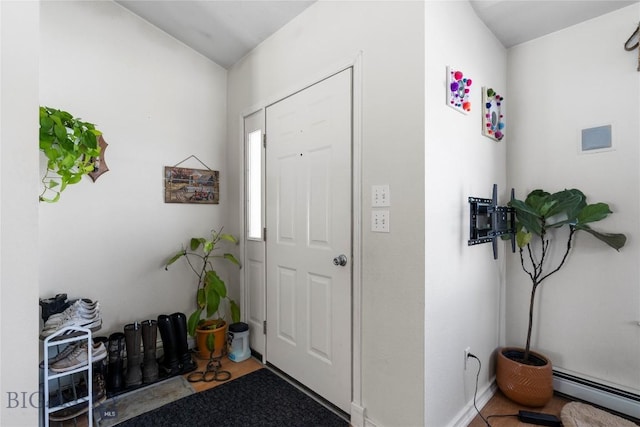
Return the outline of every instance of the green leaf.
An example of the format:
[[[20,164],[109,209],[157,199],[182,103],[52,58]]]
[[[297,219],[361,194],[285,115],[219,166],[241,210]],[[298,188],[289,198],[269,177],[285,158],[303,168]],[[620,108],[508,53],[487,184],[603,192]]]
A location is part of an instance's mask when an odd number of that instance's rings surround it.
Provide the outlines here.
[[[519,248],[522,248],[529,244],[532,239],[532,234],[533,233],[529,232],[520,231],[516,233],[516,242]]]
[[[220,303],[221,297],[220,299],[220,294],[215,291],[213,287],[209,286],[207,290],[207,302],[206,309],[207,317],[213,316],[218,310]]]
[[[54,127],[54,132],[59,141],[63,141],[67,139],[67,130],[64,126],[56,124]]]
[[[205,241],[203,248],[203,250],[205,253],[206,254],[210,253],[214,248],[214,243],[215,242],[207,240],[209,241]]]
[[[182,250],[173,256],[167,261],[165,265],[165,269],[167,269],[168,266],[172,264],[180,258],[186,255],[186,251]]]
[[[534,233],[540,235],[542,228],[541,226],[542,218],[535,209],[532,208],[520,200],[515,199],[511,201],[511,206],[515,208],[516,216],[517,226],[526,228],[526,230]]]
[[[206,306],[207,302],[207,296],[205,288],[199,288],[197,291],[196,297],[198,308],[202,309]]]
[[[592,229],[587,225],[581,224],[577,224],[576,227],[577,230],[582,230],[592,235],[609,246],[618,251],[626,244],[626,235],[619,233],[602,233]]]
[[[608,204],[604,203],[598,203],[585,206],[577,215],[577,223],[584,224],[599,221],[605,218],[612,213],[610,209]]]
[[[210,287],[212,291],[216,293],[221,298],[225,298],[227,295],[227,291],[225,283],[219,277],[215,271],[210,270],[206,272],[204,281],[206,285]]]
[[[200,246],[200,245],[205,243],[205,239],[203,238],[191,238],[190,243],[190,247],[192,251],[193,251],[197,250]]]
[[[211,353],[213,353],[215,350],[215,334],[213,333],[208,333],[206,337],[206,342],[207,350]]]
[[[223,256],[224,258],[237,265],[240,266],[240,263],[233,254],[229,253],[225,253]]]
[[[240,321],[240,308],[238,304],[233,300],[230,300],[230,306],[232,322],[236,323]]]
[[[220,234],[220,239],[231,242],[235,244],[238,244],[239,242],[237,238],[233,235],[229,234]]]
[[[195,332],[198,324],[199,323],[202,311],[201,309],[197,309],[196,311],[191,314],[188,320],[187,325],[189,335],[194,336],[195,336]]]

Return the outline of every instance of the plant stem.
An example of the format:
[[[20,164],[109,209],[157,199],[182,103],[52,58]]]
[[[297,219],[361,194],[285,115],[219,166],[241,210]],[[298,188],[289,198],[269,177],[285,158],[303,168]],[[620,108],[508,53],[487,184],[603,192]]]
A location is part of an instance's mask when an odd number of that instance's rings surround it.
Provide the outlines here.
[[[530,298],[529,320],[528,325],[527,336],[523,360],[526,364],[529,360],[530,354],[530,347],[532,332],[534,307],[536,292],[539,285],[550,276],[558,271],[564,264],[571,249],[571,245],[574,234],[576,230],[572,225],[570,228],[570,233],[567,241],[567,245],[562,259],[558,266],[552,271],[543,276],[543,265],[547,255],[547,251],[549,244],[549,240],[545,238],[546,231],[543,225],[540,236],[541,244],[541,255],[539,263],[535,263],[530,243],[526,245],[529,253],[529,257],[535,273],[533,274],[527,271],[524,265],[524,260],[521,247],[520,251],[521,263],[524,271],[528,273],[532,282],[532,286]]]

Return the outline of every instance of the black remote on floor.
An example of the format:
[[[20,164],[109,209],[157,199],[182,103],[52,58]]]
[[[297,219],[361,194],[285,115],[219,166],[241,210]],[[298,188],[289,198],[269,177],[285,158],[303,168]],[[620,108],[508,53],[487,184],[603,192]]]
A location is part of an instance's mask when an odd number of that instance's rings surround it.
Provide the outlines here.
[[[562,427],[562,423],[556,416],[548,414],[533,412],[519,410],[518,420],[525,423],[554,427]]]

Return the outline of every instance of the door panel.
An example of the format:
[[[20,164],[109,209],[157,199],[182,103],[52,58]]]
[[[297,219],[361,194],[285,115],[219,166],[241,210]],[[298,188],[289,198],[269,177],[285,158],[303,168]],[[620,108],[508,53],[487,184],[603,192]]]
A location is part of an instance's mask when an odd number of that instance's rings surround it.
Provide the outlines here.
[[[245,228],[245,259],[244,276],[246,293],[245,302],[245,318],[250,328],[250,347],[264,356],[266,349],[266,340],[263,331],[263,323],[265,319],[265,277],[266,273],[264,237],[262,231],[265,216],[264,209],[264,151],[262,140],[265,118],[264,109],[244,118],[245,138],[245,157],[246,173],[245,180],[246,184],[245,193],[246,197]]]
[[[348,413],[351,400],[351,101],[351,70],[346,70],[266,108],[267,147],[266,151],[267,189],[266,219],[268,232],[267,249],[267,361],[274,365]],[[349,260],[345,266],[334,265],[333,258],[344,253]]]

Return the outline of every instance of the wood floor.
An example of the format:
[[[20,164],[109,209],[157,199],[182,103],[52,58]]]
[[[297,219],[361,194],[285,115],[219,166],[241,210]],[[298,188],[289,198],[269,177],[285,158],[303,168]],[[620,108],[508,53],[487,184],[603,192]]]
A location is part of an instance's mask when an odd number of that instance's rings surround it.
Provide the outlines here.
[[[252,357],[244,361],[237,363],[230,360],[225,356],[221,362],[221,369],[231,373],[231,378],[229,381],[263,368],[263,364],[256,359]],[[210,389],[224,383],[222,382],[213,381],[211,382],[194,382],[190,383],[196,392],[199,392]],[[206,370],[207,362],[209,361],[200,359],[194,356],[194,360],[198,363],[198,367],[196,371],[202,371]]]
[[[502,427],[531,426],[531,424],[523,423],[518,420],[516,416],[510,417],[489,417],[493,415],[516,415],[521,410],[551,414],[560,418],[560,414],[563,406],[571,401],[563,397],[556,395],[546,406],[539,408],[530,408],[514,403],[507,398],[498,390],[481,411],[486,420],[487,416],[491,427]],[[485,427],[488,425],[477,415],[472,422],[467,427]]]

